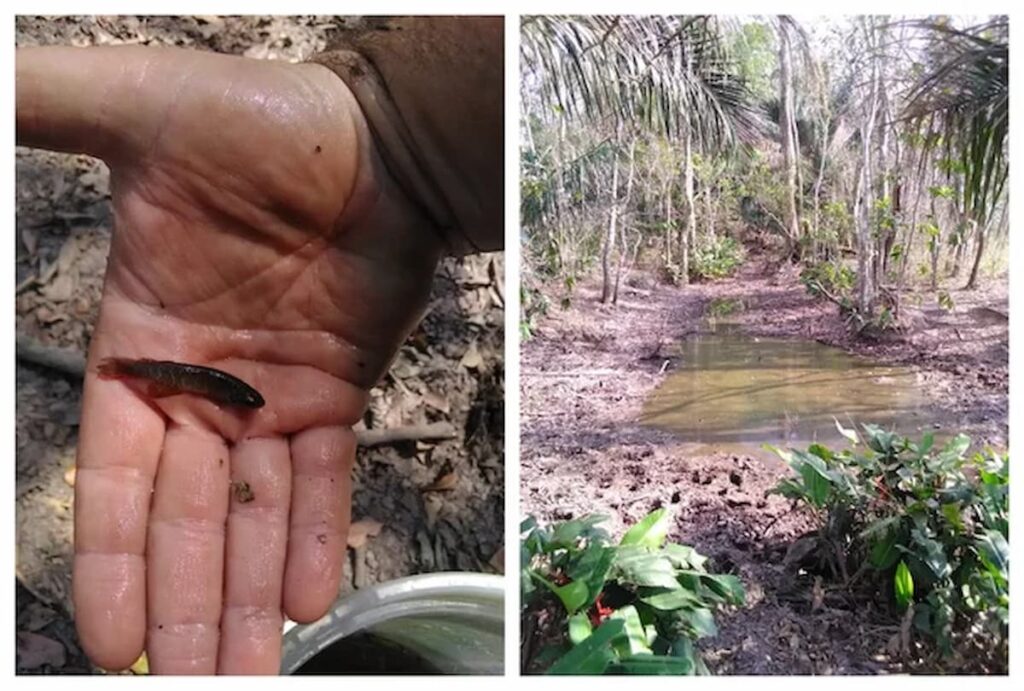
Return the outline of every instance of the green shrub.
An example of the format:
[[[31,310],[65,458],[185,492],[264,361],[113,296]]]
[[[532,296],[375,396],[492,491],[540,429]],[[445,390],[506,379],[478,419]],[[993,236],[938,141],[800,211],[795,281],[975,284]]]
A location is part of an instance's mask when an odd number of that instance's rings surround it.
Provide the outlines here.
[[[725,604],[739,605],[744,602],[744,590],[737,576],[709,574],[704,568],[706,559],[688,546],[665,542],[673,517],[660,508],[629,529],[616,545],[600,525],[608,517],[592,515],[543,528],[531,517],[521,525],[521,583],[524,612],[550,594],[555,596],[566,616],[563,642],[541,653],[547,659],[559,656],[547,670],[551,674],[695,674],[708,672],[693,647],[693,640],[717,634],[713,616],[714,609]]]
[[[744,258],[743,246],[733,238],[725,236],[707,239],[693,249],[689,264],[690,277],[696,280],[705,280],[721,278],[730,275],[742,262]]]
[[[806,267],[801,271],[800,279],[810,294],[817,296],[828,295],[836,299],[849,303],[856,283],[856,275],[852,269],[839,262],[833,261],[823,261]]]
[[[951,655],[957,643],[972,644],[999,657],[1007,647],[1009,594],[1008,565],[1008,457],[989,452],[966,456],[971,440],[961,433],[937,449],[930,431],[918,443],[873,425],[863,425],[864,439],[836,424],[851,443],[849,448],[837,452],[815,443],[805,451],[772,449],[792,468],[797,477],[781,481],[774,491],[810,506],[820,517],[817,552],[845,581],[854,566],[874,574],[883,593],[891,593],[894,608],[914,607],[911,615],[916,629],[932,639],[944,655]]]
[[[527,285],[525,279],[520,288],[521,313],[520,326],[520,335],[523,342],[530,340],[533,336],[538,320],[547,314],[550,307],[550,302],[540,289]]]

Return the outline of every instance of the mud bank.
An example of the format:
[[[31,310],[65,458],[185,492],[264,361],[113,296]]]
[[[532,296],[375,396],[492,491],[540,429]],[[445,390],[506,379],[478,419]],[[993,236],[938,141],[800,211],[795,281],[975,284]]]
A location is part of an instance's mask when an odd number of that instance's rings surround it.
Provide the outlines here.
[[[643,277],[625,290],[617,307],[599,305],[599,282],[584,282],[574,293],[570,308],[548,314],[522,348],[522,514],[553,522],[592,513],[608,513],[614,535],[659,506],[671,507],[677,520],[670,539],[691,545],[714,560],[714,569],[739,574],[747,589],[747,607],[718,615],[719,635],[701,642],[708,667],[717,674],[874,674],[914,671],[913,663],[900,658],[892,643],[899,630],[886,614],[838,591],[796,579],[781,566],[789,544],[811,527],[809,518],[778,496],[764,496],[787,471],[783,465],[742,446],[711,447],[685,443],[673,435],[638,424],[644,402],[665,377],[672,346],[699,329],[702,316],[713,301],[734,301],[743,305],[730,318],[754,336],[816,340],[888,364],[914,366],[944,406],[960,413],[975,442],[1004,447],[1007,439],[1007,330],[1005,281],[976,292],[953,291],[956,308],[951,315],[927,305],[905,307],[913,329],[883,342],[861,342],[849,336],[834,305],[807,295],[792,268],[765,274],[765,263],[754,260],[736,278],[675,289]]]

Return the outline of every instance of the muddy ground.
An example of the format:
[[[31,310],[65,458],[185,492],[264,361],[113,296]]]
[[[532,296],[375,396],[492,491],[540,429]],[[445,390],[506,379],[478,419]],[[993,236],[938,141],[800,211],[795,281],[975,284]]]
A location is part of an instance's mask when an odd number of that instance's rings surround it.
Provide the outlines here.
[[[360,450],[355,473],[353,520],[374,519],[384,527],[363,549],[349,551],[342,592],[364,585],[418,573],[448,570],[495,571],[503,537],[504,473],[503,256],[494,254],[444,262],[436,275],[428,315],[401,351],[386,379],[375,389],[365,423],[377,429],[449,421],[457,438],[439,443],[410,443]],[[81,388],[78,378],[19,359],[16,372],[17,668],[20,673],[87,673],[95,671],[80,651],[71,618],[70,583],[72,549],[73,477]],[[17,249],[16,332],[43,344],[86,352],[97,311],[112,225],[107,168],[93,159],[18,148],[16,154]],[[311,17],[18,18],[15,25],[18,46],[118,44],[171,45],[271,59],[300,60],[323,48],[336,26],[353,18]],[[443,476],[444,491],[422,491]]]
[[[1008,375],[1007,280],[989,278],[978,291],[950,290],[956,306],[949,314],[937,307],[930,292],[912,293],[903,301],[908,330],[878,343],[851,338],[834,304],[806,294],[793,266],[780,268],[754,256],[732,278],[684,287],[661,286],[650,274],[635,273],[616,307],[600,305],[600,282],[586,280],[574,291],[569,309],[551,308],[522,348],[522,513],[549,523],[599,512],[611,516],[608,526],[614,536],[658,507],[672,508],[677,520],[669,539],[690,545],[712,558],[714,570],[739,574],[747,590],[747,607],[718,615],[719,635],[701,642],[702,653],[715,674],[880,674],[912,671],[937,672],[939,668],[899,654],[898,622],[866,601],[819,583],[817,599],[813,580],[796,578],[781,565],[791,542],[812,528],[811,518],[777,495],[764,495],[788,471],[782,463],[746,448],[703,449],[637,423],[645,399],[667,374],[662,371],[673,345],[698,330],[706,309],[716,300],[739,301],[744,308],[729,317],[752,335],[812,339],[888,363],[915,366],[942,407],[954,411],[977,444],[1006,448]],[[956,660],[941,667],[946,671],[971,671],[969,661]],[[548,300],[558,306],[564,289],[553,286]]]

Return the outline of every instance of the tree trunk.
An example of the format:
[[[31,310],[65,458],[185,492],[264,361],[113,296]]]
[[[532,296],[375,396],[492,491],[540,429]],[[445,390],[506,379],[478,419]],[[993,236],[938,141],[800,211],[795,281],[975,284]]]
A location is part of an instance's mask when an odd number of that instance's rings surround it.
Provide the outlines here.
[[[611,274],[611,256],[616,246],[618,213],[617,197],[618,193],[618,148],[621,131],[621,122],[616,127],[616,134],[614,142],[613,175],[611,194],[611,208],[610,219],[602,253],[602,271],[603,281],[601,302],[606,305],[609,301],[612,293]]]
[[[706,220],[707,237],[714,240],[715,234],[715,220],[711,186],[706,184],[704,188],[704,193]]]
[[[616,269],[612,302],[617,305],[621,277],[624,264],[628,255],[628,244],[626,236],[626,231],[627,225],[624,221],[622,232],[620,233],[621,243],[619,258]],[[623,206],[623,211],[624,215],[628,215],[632,196],[635,166],[635,153],[636,139],[634,136],[630,141],[629,158],[629,162],[626,194]]]
[[[827,118],[823,118],[822,127],[823,132],[821,146],[821,159],[813,190],[812,253],[812,257],[817,261],[819,252],[818,244],[820,236],[820,212],[821,190],[823,183],[827,157],[828,141],[828,125]]]
[[[985,240],[987,236],[992,229],[990,224],[986,223],[984,229],[980,225],[977,229],[977,250],[969,280],[964,289],[976,289],[977,283],[981,261],[985,246]],[[1002,227],[1005,222],[1009,204],[1008,199],[1004,201],[1000,216],[1000,220],[996,227]]]
[[[941,235],[936,235],[929,238],[929,249],[931,257],[931,265],[932,269],[931,278],[931,290],[936,291],[938,288],[938,266],[940,250],[940,239]],[[935,197],[932,196],[930,205],[931,211],[931,222],[937,226],[939,222]]]
[[[862,156],[863,160],[857,237],[858,241],[858,268],[857,309],[865,320],[872,318],[874,307],[876,286],[874,279],[875,254],[876,246],[872,235],[871,221],[874,202],[874,162],[872,154],[872,145],[879,102],[879,80],[880,76],[877,53],[878,43],[874,18],[866,18],[869,44],[868,52],[872,54],[871,79],[867,111],[861,128]]]
[[[979,224],[975,224],[976,228],[975,232],[977,239],[977,246],[976,253],[969,279],[965,287],[967,289],[974,290],[977,286],[977,280],[981,261],[985,246],[986,229]]]
[[[915,182],[915,195],[910,220],[903,245],[903,251],[900,258],[897,281],[897,297],[902,291],[905,280],[906,269],[909,263],[910,251],[914,241],[921,199],[927,191],[927,186],[925,182],[924,173],[927,162],[926,152],[922,150],[918,155],[917,167],[918,171]],[[933,170],[929,166],[929,171]]]
[[[684,151],[684,198],[686,206],[685,219],[683,230],[683,240],[681,248],[682,259],[681,263],[682,283],[686,285],[689,281],[688,275],[690,250],[695,238],[694,170],[692,156],[692,131],[690,122],[688,117],[685,122]]]
[[[673,229],[672,215],[673,217],[672,197],[671,178],[665,188],[665,256],[664,258],[666,266],[671,266],[673,257],[672,248],[674,240],[672,231]]]
[[[785,196],[783,210],[783,219],[788,239],[788,250],[791,256],[799,252],[798,244],[800,226],[796,201],[797,193],[797,155],[798,151],[795,139],[795,116],[790,48],[788,32],[785,22],[780,20],[779,25],[780,97],[781,114],[780,127],[782,138],[782,151],[784,159],[785,187]]]

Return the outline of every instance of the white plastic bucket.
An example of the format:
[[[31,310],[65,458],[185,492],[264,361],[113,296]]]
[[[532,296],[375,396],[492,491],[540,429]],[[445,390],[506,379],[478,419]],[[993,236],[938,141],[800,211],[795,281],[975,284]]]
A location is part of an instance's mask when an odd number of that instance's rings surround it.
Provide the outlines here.
[[[403,578],[360,590],[339,600],[325,616],[312,624],[298,625],[292,622],[286,625],[283,643],[281,675],[295,675],[308,663],[343,638],[360,633],[367,633],[404,649],[440,673],[459,675],[502,675],[504,670],[504,579],[499,576],[471,573],[435,573]],[[331,659],[317,658],[318,667],[331,666]],[[339,674],[344,661],[338,660]]]

